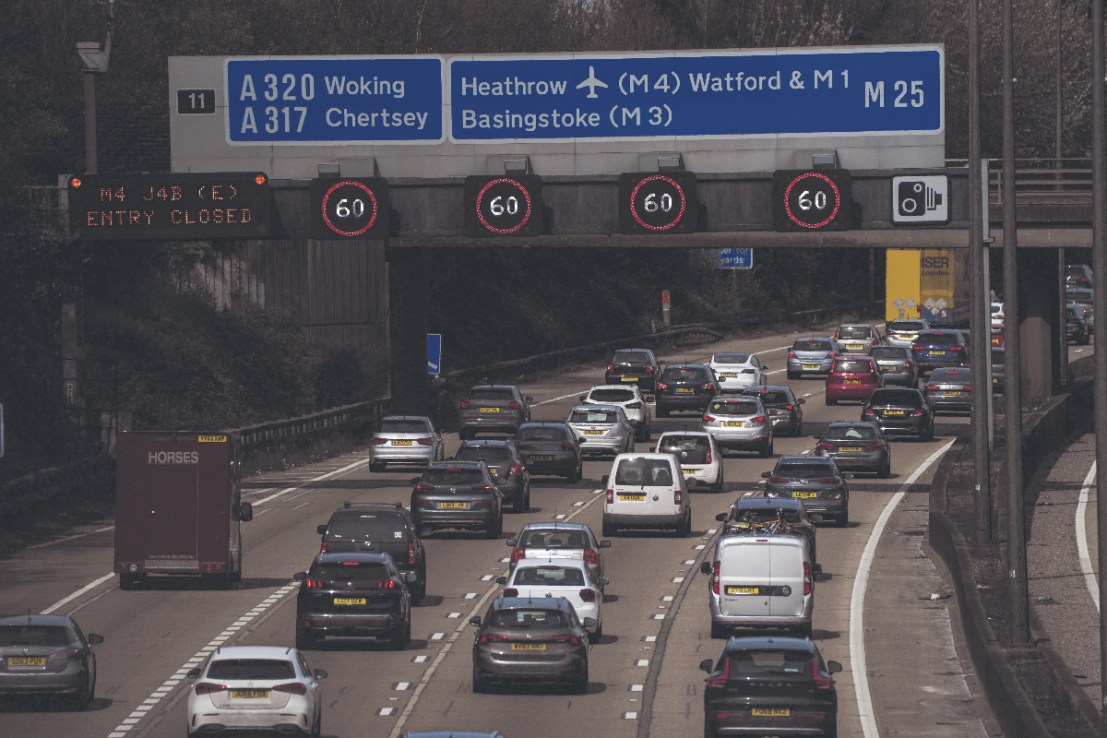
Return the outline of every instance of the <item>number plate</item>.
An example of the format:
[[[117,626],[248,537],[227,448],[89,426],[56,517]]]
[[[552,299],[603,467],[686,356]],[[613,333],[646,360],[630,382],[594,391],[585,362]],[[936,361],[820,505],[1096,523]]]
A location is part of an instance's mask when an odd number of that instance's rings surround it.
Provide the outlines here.
[[[818,364],[803,364],[802,367],[805,370],[812,371],[816,371],[820,368]]]
[[[511,650],[514,652],[543,652],[547,650],[547,644],[543,643],[511,643]]]
[[[813,491],[798,491],[793,493],[793,498],[800,499],[807,499],[816,498],[818,495],[818,493]]]
[[[905,415],[905,410],[889,409],[885,410],[883,414],[886,416],[901,416]]]
[[[230,689],[230,695],[232,699],[269,699],[270,690],[266,689]]]
[[[847,350],[852,351],[858,351],[863,349],[864,345],[860,343],[848,343],[844,345],[846,346]]]
[[[861,452],[863,448],[855,446],[840,446],[838,449],[839,452],[854,453]]]
[[[744,427],[744,421],[724,421],[723,424],[724,427],[737,427],[739,428]]]
[[[763,717],[786,718],[791,716],[790,708],[751,708],[751,715],[755,717]]]
[[[645,494],[619,494],[617,498],[621,501],[629,501],[640,502],[645,500]]]
[[[35,657],[9,656],[7,662],[9,667],[44,667],[47,661],[47,657]]]
[[[693,393],[695,390],[691,387],[677,387],[676,390],[677,393]]]
[[[489,473],[492,475],[497,475],[500,468],[496,467],[488,467]]]
[[[759,595],[761,592],[759,586],[726,586],[726,594],[731,595]]]
[[[935,350],[933,349],[929,352],[933,355],[937,356],[941,356],[946,354],[946,350]]]
[[[625,382],[634,382],[638,381],[638,377],[621,377],[620,381]]]
[[[439,502],[438,505],[438,509],[457,509],[461,510],[468,509],[468,502]]]
[[[605,431],[601,430],[592,430],[588,429],[584,431],[585,435],[603,435]]]
[[[737,378],[739,374],[732,372],[723,372],[718,375],[721,378]]]
[[[691,476],[695,474],[697,470],[688,468],[682,468],[682,474],[685,476]]]
[[[349,606],[366,605],[366,598],[362,597],[333,597],[333,604],[336,606]]]
[[[554,458],[550,455],[535,454],[530,456],[529,459],[531,461],[552,461]]]
[[[843,383],[849,385],[861,384],[861,380],[859,379],[848,379],[843,381]]]
[[[501,408],[497,407],[481,407],[480,410],[481,413],[499,413]]]
[[[392,440],[391,445],[394,446],[413,446],[413,440]]]
[[[949,390],[945,392],[946,397],[947,396],[960,396],[963,392],[959,390]]]

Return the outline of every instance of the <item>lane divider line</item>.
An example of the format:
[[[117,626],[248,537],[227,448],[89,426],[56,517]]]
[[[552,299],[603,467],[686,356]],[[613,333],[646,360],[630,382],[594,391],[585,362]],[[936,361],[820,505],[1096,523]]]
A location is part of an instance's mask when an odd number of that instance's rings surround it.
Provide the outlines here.
[[[1090,498],[1090,490],[1096,487],[1097,462],[1093,461],[1081,487],[1075,515],[1075,536],[1078,549],[1080,566],[1085,583],[1097,611],[1101,610],[1098,581],[1093,570],[1088,539],[1088,531],[1085,521]],[[1100,531],[1098,535],[1107,535],[1107,531]]]

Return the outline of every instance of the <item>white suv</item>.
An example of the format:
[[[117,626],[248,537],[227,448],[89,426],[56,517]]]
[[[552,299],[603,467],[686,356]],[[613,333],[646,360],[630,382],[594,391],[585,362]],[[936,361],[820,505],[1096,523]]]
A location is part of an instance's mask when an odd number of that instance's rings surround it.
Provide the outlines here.
[[[655,452],[674,454],[678,459],[682,474],[688,486],[705,487],[711,492],[721,492],[724,484],[722,454],[712,435],[705,431],[669,431],[660,435]]]
[[[580,404],[593,404],[616,405],[621,407],[626,415],[628,420],[635,429],[637,441],[646,441],[650,440],[652,429],[652,414],[649,405],[643,396],[639,387],[635,384],[623,385],[597,385],[592,387],[586,395],[580,397]]]
[[[691,534],[691,510],[688,489],[677,457],[668,453],[625,453],[617,456],[613,462],[610,473],[601,477],[606,496],[602,520],[603,536],[614,536],[620,529],[671,529],[684,538]]]

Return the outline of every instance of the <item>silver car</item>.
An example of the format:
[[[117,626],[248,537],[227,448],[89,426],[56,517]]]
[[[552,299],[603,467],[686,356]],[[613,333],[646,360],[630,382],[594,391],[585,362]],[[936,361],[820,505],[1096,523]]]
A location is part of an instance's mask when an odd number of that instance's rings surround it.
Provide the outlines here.
[[[591,573],[594,580],[600,580],[604,575],[604,562],[600,549],[611,547],[611,540],[598,540],[588,524],[567,522],[539,522],[526,524],[516,538],[507,539],[507,545],[512,548],[510,569],[514,569],[519,561],[527,559],[549,560],[554,559],[574,559],[584,561]]]
[[[773,455],[774,427],[771,419],[759,398],[753,395],[743,395],[737,397],[717,398],[712,401],[702,419],[702,429],[713,437],[722,454],[729,450],[756,450],[762,458]]]
[[[837,326],[834,336],[839,353],[866,353],[873,347],[880,345],[884,339],[874,324],[856,323],[848,323]]]
[[[786,369],[788,379],[792,380],[811,375],[828,373],[832,365],[836,350],[835,340],[828,336],[811,336],[796,339],[788,353]]]
[[[97,669],[95,654],[90,647],[103,642],[102,636],[91,633],[86,637],[73,619],[68,615],[26,614],[0,618],[0,698],[60,696],[71,709],[86,711],[95,698]]]
[[[582,440],[581,447],[582,456],[613,456],[634,450],[635,432],[622,408],[615,405],[599,405],[585,404],[574,407],[567,418],[567,423]]]
[[[892,346],[901,346],[910,348],[918,334],[930,329],[929,322],[923,319],[900,319],[886,322],[885,344]]]
[[[378,472],[385,471],[387,464],[424,466],[430,462],[444,459],[444,444],[442,436],[428,417],[420,416],[389,416],[382,419],[380,428],[371,438],[369,447],[370,471]]]
[[[649,403],[645,399],[639,387],[635,384],[624,385],[597,385],[592,387],[587,394],[580,398],[581,404],[598,404],[617,405],[623,409],[630,423],[636,429],[636,441],[650,441],[652,430],[652,414]]]

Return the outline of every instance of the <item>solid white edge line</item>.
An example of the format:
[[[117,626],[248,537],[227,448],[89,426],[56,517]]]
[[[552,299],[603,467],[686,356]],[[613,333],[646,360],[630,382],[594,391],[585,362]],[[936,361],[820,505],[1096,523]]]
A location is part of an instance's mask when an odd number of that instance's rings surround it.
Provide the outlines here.
[[[53,613],[78,597],[110,580],[114,579],[115,574],[112,572],[104,576],[91,582],[83,587],[51,605],[42,611],[43,615]]]
[[[1093,461],[1081,487],[1075,515],[1075,535],[1079,556],[1080,567],[1083,574],[1085,583],[1096,609],[1100,611],[1099,589],[1097,580],[1092,565],[1088,540],[1088,530],[1085,523],[1091,488],[1095,485],[1097,469],[1097,462]],[[1100,532],[1101,536],[1106,532]]]
[[[917,479],[929,469],[953,444],[956,439],[952,439],[929,457],[913,472],[883,509],[872,530],[860,560],[850,600],[850,622],[849,633],[851,669],[856,695],[859,717],[865,738],[880,738],[873,709],[867,666],[867,658],[864,640],[864,614],[865,598],[869,576],[877,547],[884,529],[894,510]]]

